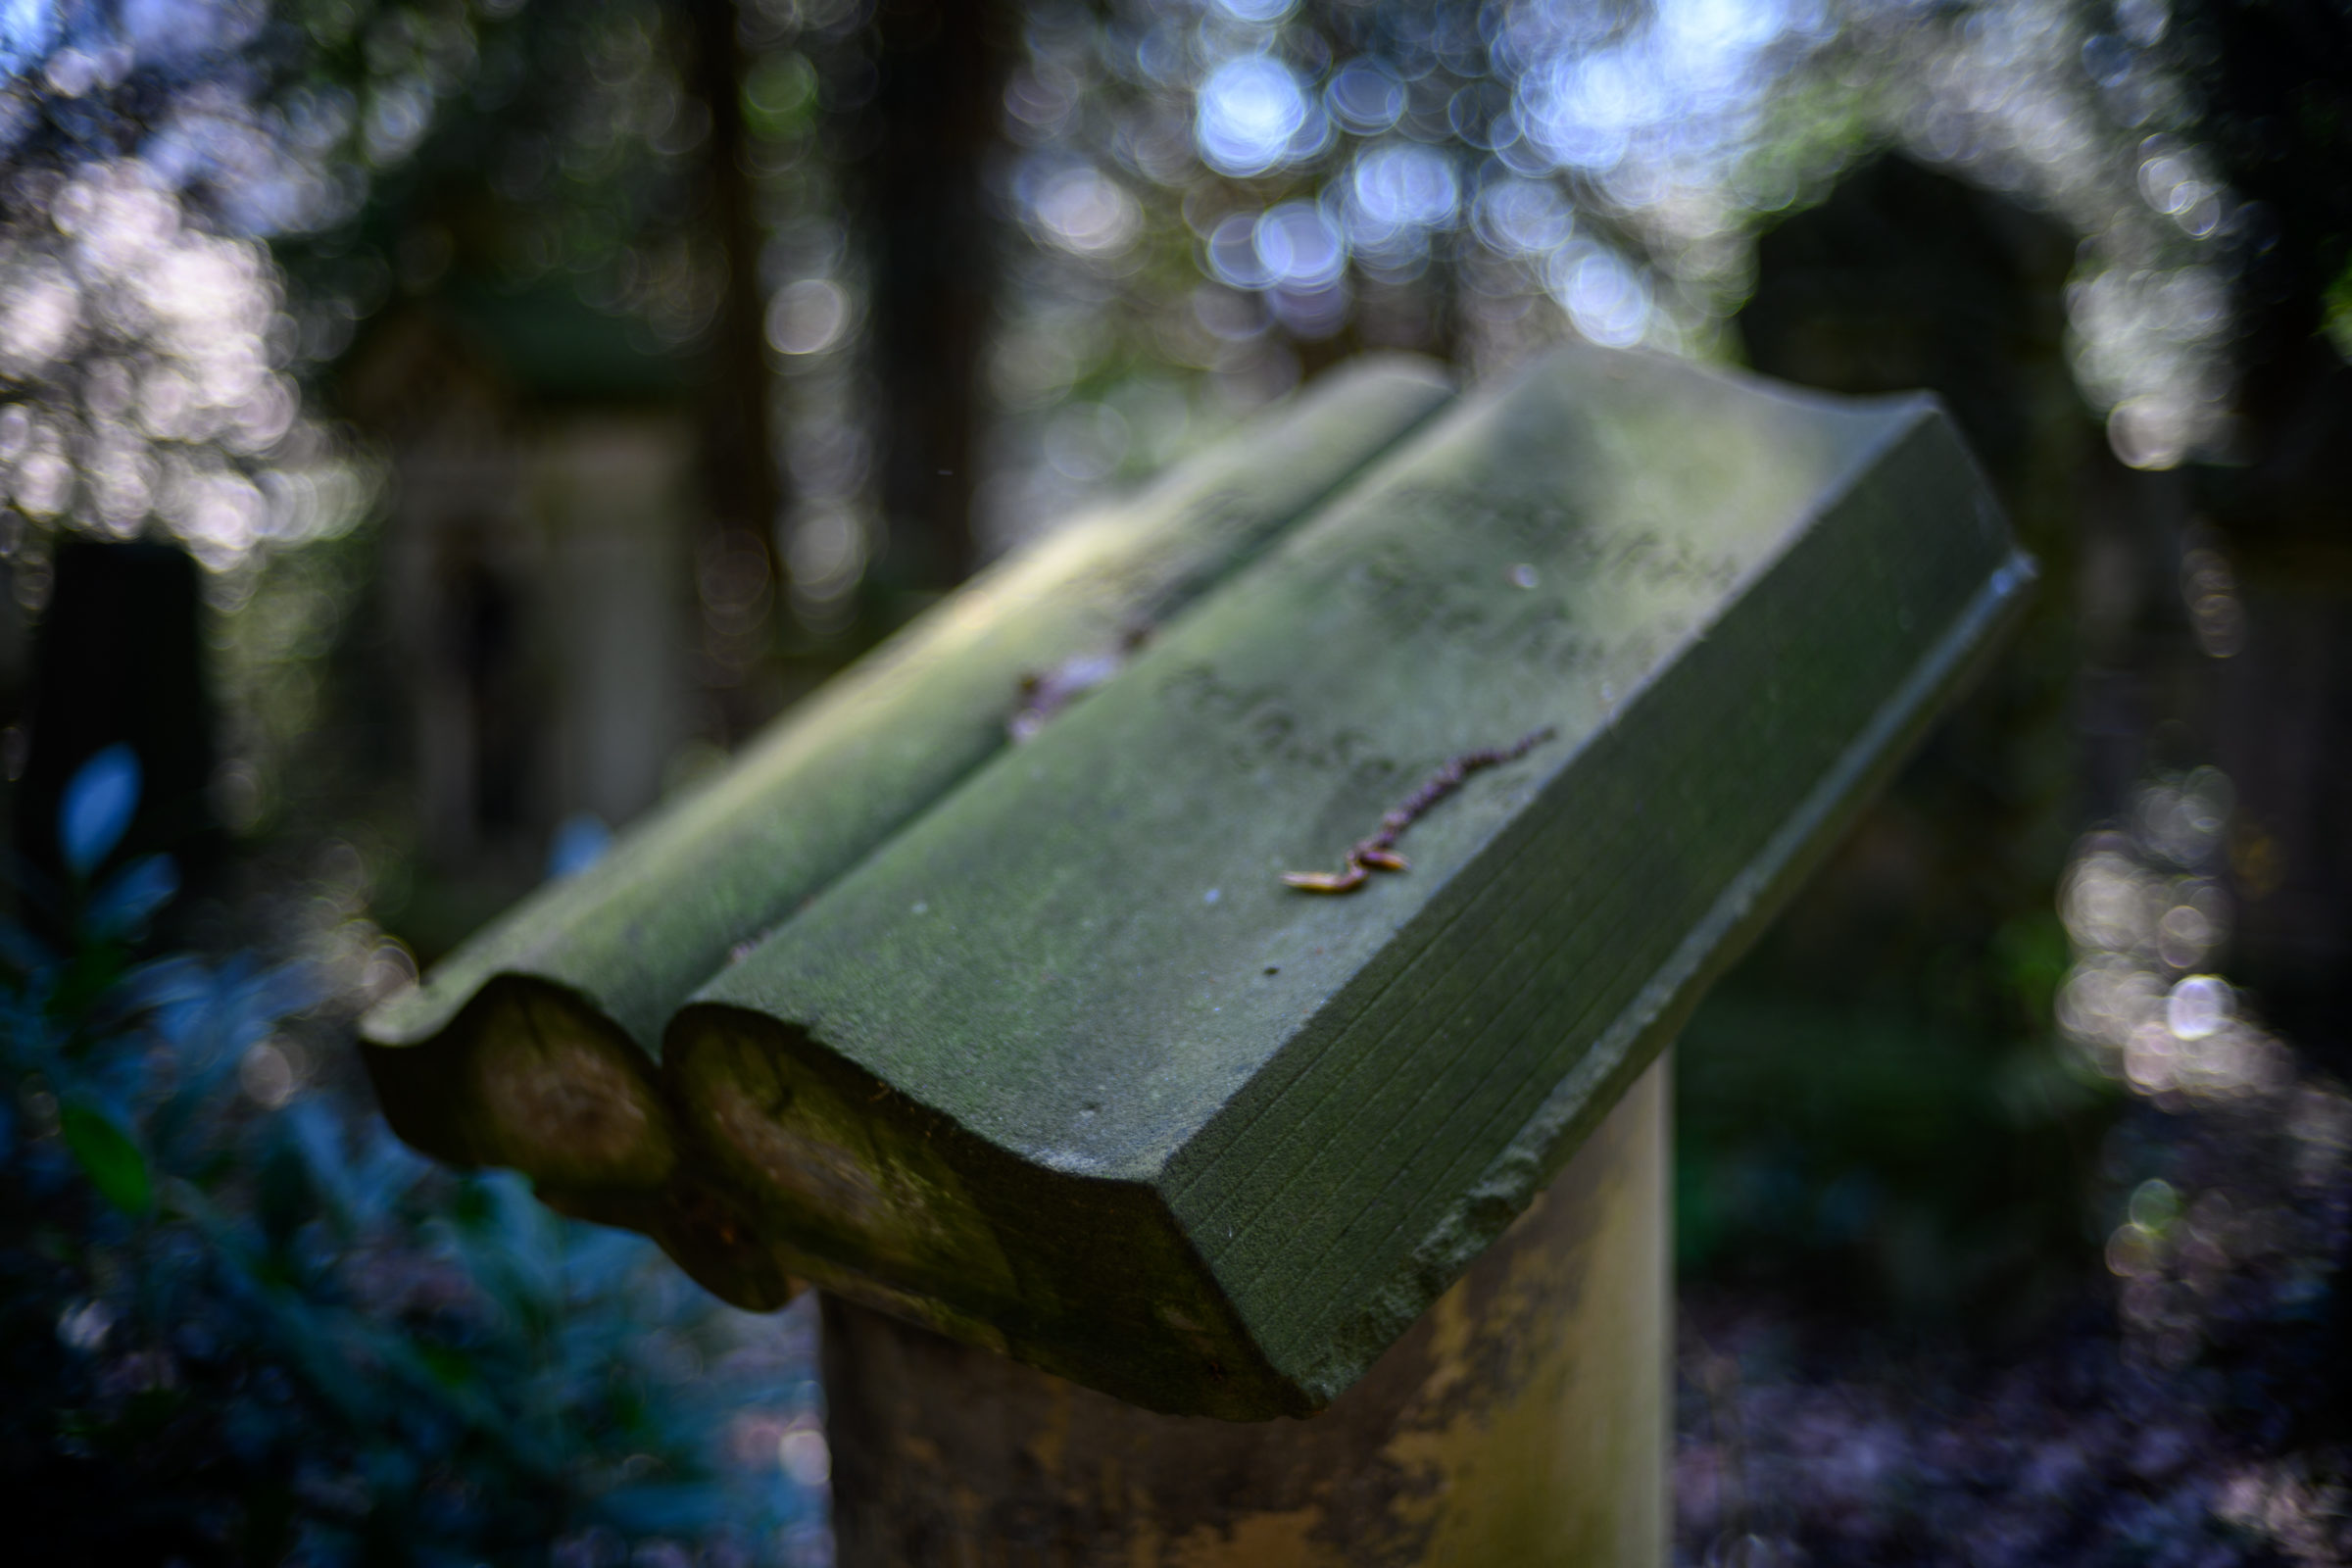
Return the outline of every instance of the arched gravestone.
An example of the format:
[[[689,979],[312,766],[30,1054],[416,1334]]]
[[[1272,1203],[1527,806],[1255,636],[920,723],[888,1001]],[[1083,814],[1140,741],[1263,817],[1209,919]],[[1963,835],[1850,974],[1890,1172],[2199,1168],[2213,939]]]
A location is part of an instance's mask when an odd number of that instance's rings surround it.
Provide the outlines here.
[[[1703,991],[1917,735],[2022,600],[2032,573],[1951,429],[1928,399],[1824,400],[1648,356],[1571,347],[1434,415],[1429,383],[1375,371],[1309,398],[1094,535],[1070,534],[975,587],[591,876],[544,895],[367,1025],[388,1110],[405,1135],[450,1156],[523,1164],[562,1202],[645,1226],[723,1295],[772,1300],[796,1278],[1156,1412],[1241,1421],[1312,1413],[1347,1395],[1400,1338],[1470,1311],[1446,1291],[1523,1212],[1577,1213],[1577,1192],[1537,1200],[1599,1127],[1625,1143],[1620,1104]],[[1553,1266],[1538,1298],[1632,1302],[1581,1356],[1646,1369],[1576,1419],[1662,1433],[1663,1259],[1639,1282]],[[1118,673],[1015,748],[989,742],[1024,702],[1019,662],[1130,644],[1139,593],[1153,625]],[[1602,1211],[1566,1225],[1552,1257],[1609,1258]],[[913,1551],[864,1496],[858,1561]],[[1333,872],[1348,858],[1368,869],[1350,894],[1305,892],[1285,873]],[[1654,1486],[1661,1446],[1577,1489]]]
[[[1897,155],[1886,155],[1844,175],[1822,205],[1785,217],[1757,240],[1755,288],[1735,321],[1750,365],[1775,378],[1825,390],[1868,395],[1925,388],[1938,393],[2003,499],[2014,507],[2050,479],[2049,465],[2071,461],[2072,450],[2049,451],[2053,435],[2068,448],[2089,422],[2067,361],[2064,290],[2075,261],[2076,239],[2058,220]]]
[[[2145,615],[2132,609],[2132,581],[2161,585],[2171,568],[2147,556],[2160,534],[2142,476],[2122,467],[2072,378],[2065,295],[2078,246],[2062,220],[1961,178],[1890,154],[1846,173],[1821,205],[1784,217],[1757,241],[1754,290],[1735,322],[1752,368],[1777,379],[1846,395],[1923,388],[1938,394],[2042,572],[2034,603],[1989,674],[1943,719],[1747,961],[1728,978],[1683,1037],[1684,1256],[1703,1279],[1725,1268],[1785,1268],[1791,1284],[1893,1298],[1902,1311],[2015,1331],[2068,1298],[2086,1258],[2077,1209],[2097,1112],[2056,1110],[2023,1119],[1989,1092],[1999,1057],[2047,1029],[2026,997],[2064,974],[2065,937],[2055,918],[2058,880],[2085,813],[2117,808],[2144,765]],[[1905,1137],[1886,1140],[1892,1105],[1873,1064],[1904,1056]],[[1749,1207],[1759,1165],[1793,1199]],[[1787,1103],[1760,1114],[1751,1088],[1759,1079],[1787,1089]],[[1766,1226],[1783,1240],[1775,1249],[1739,1246]]]

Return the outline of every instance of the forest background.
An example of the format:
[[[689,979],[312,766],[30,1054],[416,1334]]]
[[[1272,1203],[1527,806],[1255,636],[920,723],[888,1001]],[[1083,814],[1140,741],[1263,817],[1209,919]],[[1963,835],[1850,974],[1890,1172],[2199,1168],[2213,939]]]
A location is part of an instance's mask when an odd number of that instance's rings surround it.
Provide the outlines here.
[[[2346,988],[2352,985],[2352,565],[2341,455],[2352,446],[2352,10],[2326,0],[10,0],[0,19],[0,740],[14,843],[0,1148],[0,1454],[23,1542],[162,1561],[824,1562],[825,1449],[807,1312],[755,1320],[708,1302],[631,1238],[554,1218],[509,1178],[433,1171],[383,1133],[350,1053],[350,1020],[543,876],[561,875],[976,567],[1209,442],[1328,364],[1372,349],[1434,355],[1475,381],[1567,336],[1723,363],[1847,392],[1930,386],[1948,399],[2048,577],[2019,644],[1690,1029],[1678,1059],[1678,1236],[1685,1308],[1677,1548],[1691,1561],[2332,1561],[2345,1547]]]

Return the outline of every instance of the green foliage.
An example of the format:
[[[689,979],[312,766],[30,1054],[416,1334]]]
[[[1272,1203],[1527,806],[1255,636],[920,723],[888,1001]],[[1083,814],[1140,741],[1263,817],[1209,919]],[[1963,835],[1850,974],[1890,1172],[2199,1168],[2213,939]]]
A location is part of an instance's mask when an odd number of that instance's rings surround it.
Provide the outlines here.
[[[2091,1254],[2090,1171],[2082,1168],[2115,1098],[2109,1089],[2070,1074],[2043,1042],[2001,1043],[1948,1009],[1777,994],[1749,985],[1728,986],[1698,1011],[1678,1047],[1677,1248],[1683,1271],[1693,1278],[1741,1278],[1891,1305],[1916,1318],[1966,1318],[1983,1327],[2017,1330],[2065,1298]]]
[[[146,1214],[152,1203],[153,1188],[145,1157],[130,1137],[100,1109],[78,1102],[68,1102],[60,1109],[60,1136],[99,1195],[122,1213],[136,1217]]]
[[[2348,266],[2328,285],[2325,295],[2324,308],[2328,331],[2340,357],[2352,361],[2352,266]]]
[[[805,1323],[745,1318],[702,1298],[639,1239],[556,1218],[510,1176],[451,1177],[397,1146],[373,1115],[259,1071],[336,1008],[300,970],[136,952],[135,926],[109,914],[101,846],[72,887],[23,890],[25,905],[73,937],[54,947],[14,922],[0,932],[0,1472],[9,1478],[13,1552],[24,1560],[366,1563],[593,1560],[660,1540],[739,1561],[786,1558],[821,1540],[818,1486],[778,1472],[776,1433],[816,1417]],[[66,804],[89,816],[105,777],[83,770]]]

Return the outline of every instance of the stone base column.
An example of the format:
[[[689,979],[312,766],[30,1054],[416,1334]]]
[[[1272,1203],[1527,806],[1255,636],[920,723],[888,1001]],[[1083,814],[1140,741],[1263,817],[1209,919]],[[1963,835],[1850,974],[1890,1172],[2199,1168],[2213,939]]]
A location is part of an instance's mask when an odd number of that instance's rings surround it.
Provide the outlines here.
[[[1667,1559],[1671,1320],[1669,1057],[1662,1057],[1632,1089],[1543,1197],[1353,1388],[1314,1419],[1245,1424],[1159,1415],[836,1298],[822,1302],[839,1568],[1370,1568],[1375,1565],[1657,1567]]]

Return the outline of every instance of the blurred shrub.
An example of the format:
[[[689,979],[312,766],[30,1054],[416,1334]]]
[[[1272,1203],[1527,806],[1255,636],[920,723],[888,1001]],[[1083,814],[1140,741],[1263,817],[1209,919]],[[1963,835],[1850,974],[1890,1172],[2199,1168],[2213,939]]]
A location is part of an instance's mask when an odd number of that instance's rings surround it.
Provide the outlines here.
[[[331,1001],[299,969],[138,953],[139,934],[174,888],[168,857],[109,866],[140,795],[136,758],[115,747],[81,766],[59,810],[64,883],[19,874],[25,911],[72,940],[52,947],[23,922],[0,924],[0,1062],[13,1092],[0,1104],[0,1471],[8,1479],[6,1528],[20,1561],[364,1562],[748,1560],[821,1554],[822,1453],[806,1325],[741,1317],[705,1299],[635,1238],[557,1219],[508,1176],[455,1176],[430,1166],[326,1094],[294,1095],[280,1023]]]
[[[1775,972],[1789,955],[1772,942],[1702,1005],[1677,1047],[1677,1256],[1686,1280],[1767,1286],[1833,1304],[1866,1302],[1922,1324],[1941,1320],[2003,1334],[2039,1326],[2098,1270],[2097,1153],[2118,1099],[2110,1083],[2053,1047],[2048,1035],[2051,987],[2065,972],[2064,933],[2048,918],[2012,921],[1983,953],[1832,979]],[[1945,983],[1929,987],[1914,971],[1939,969]]]

